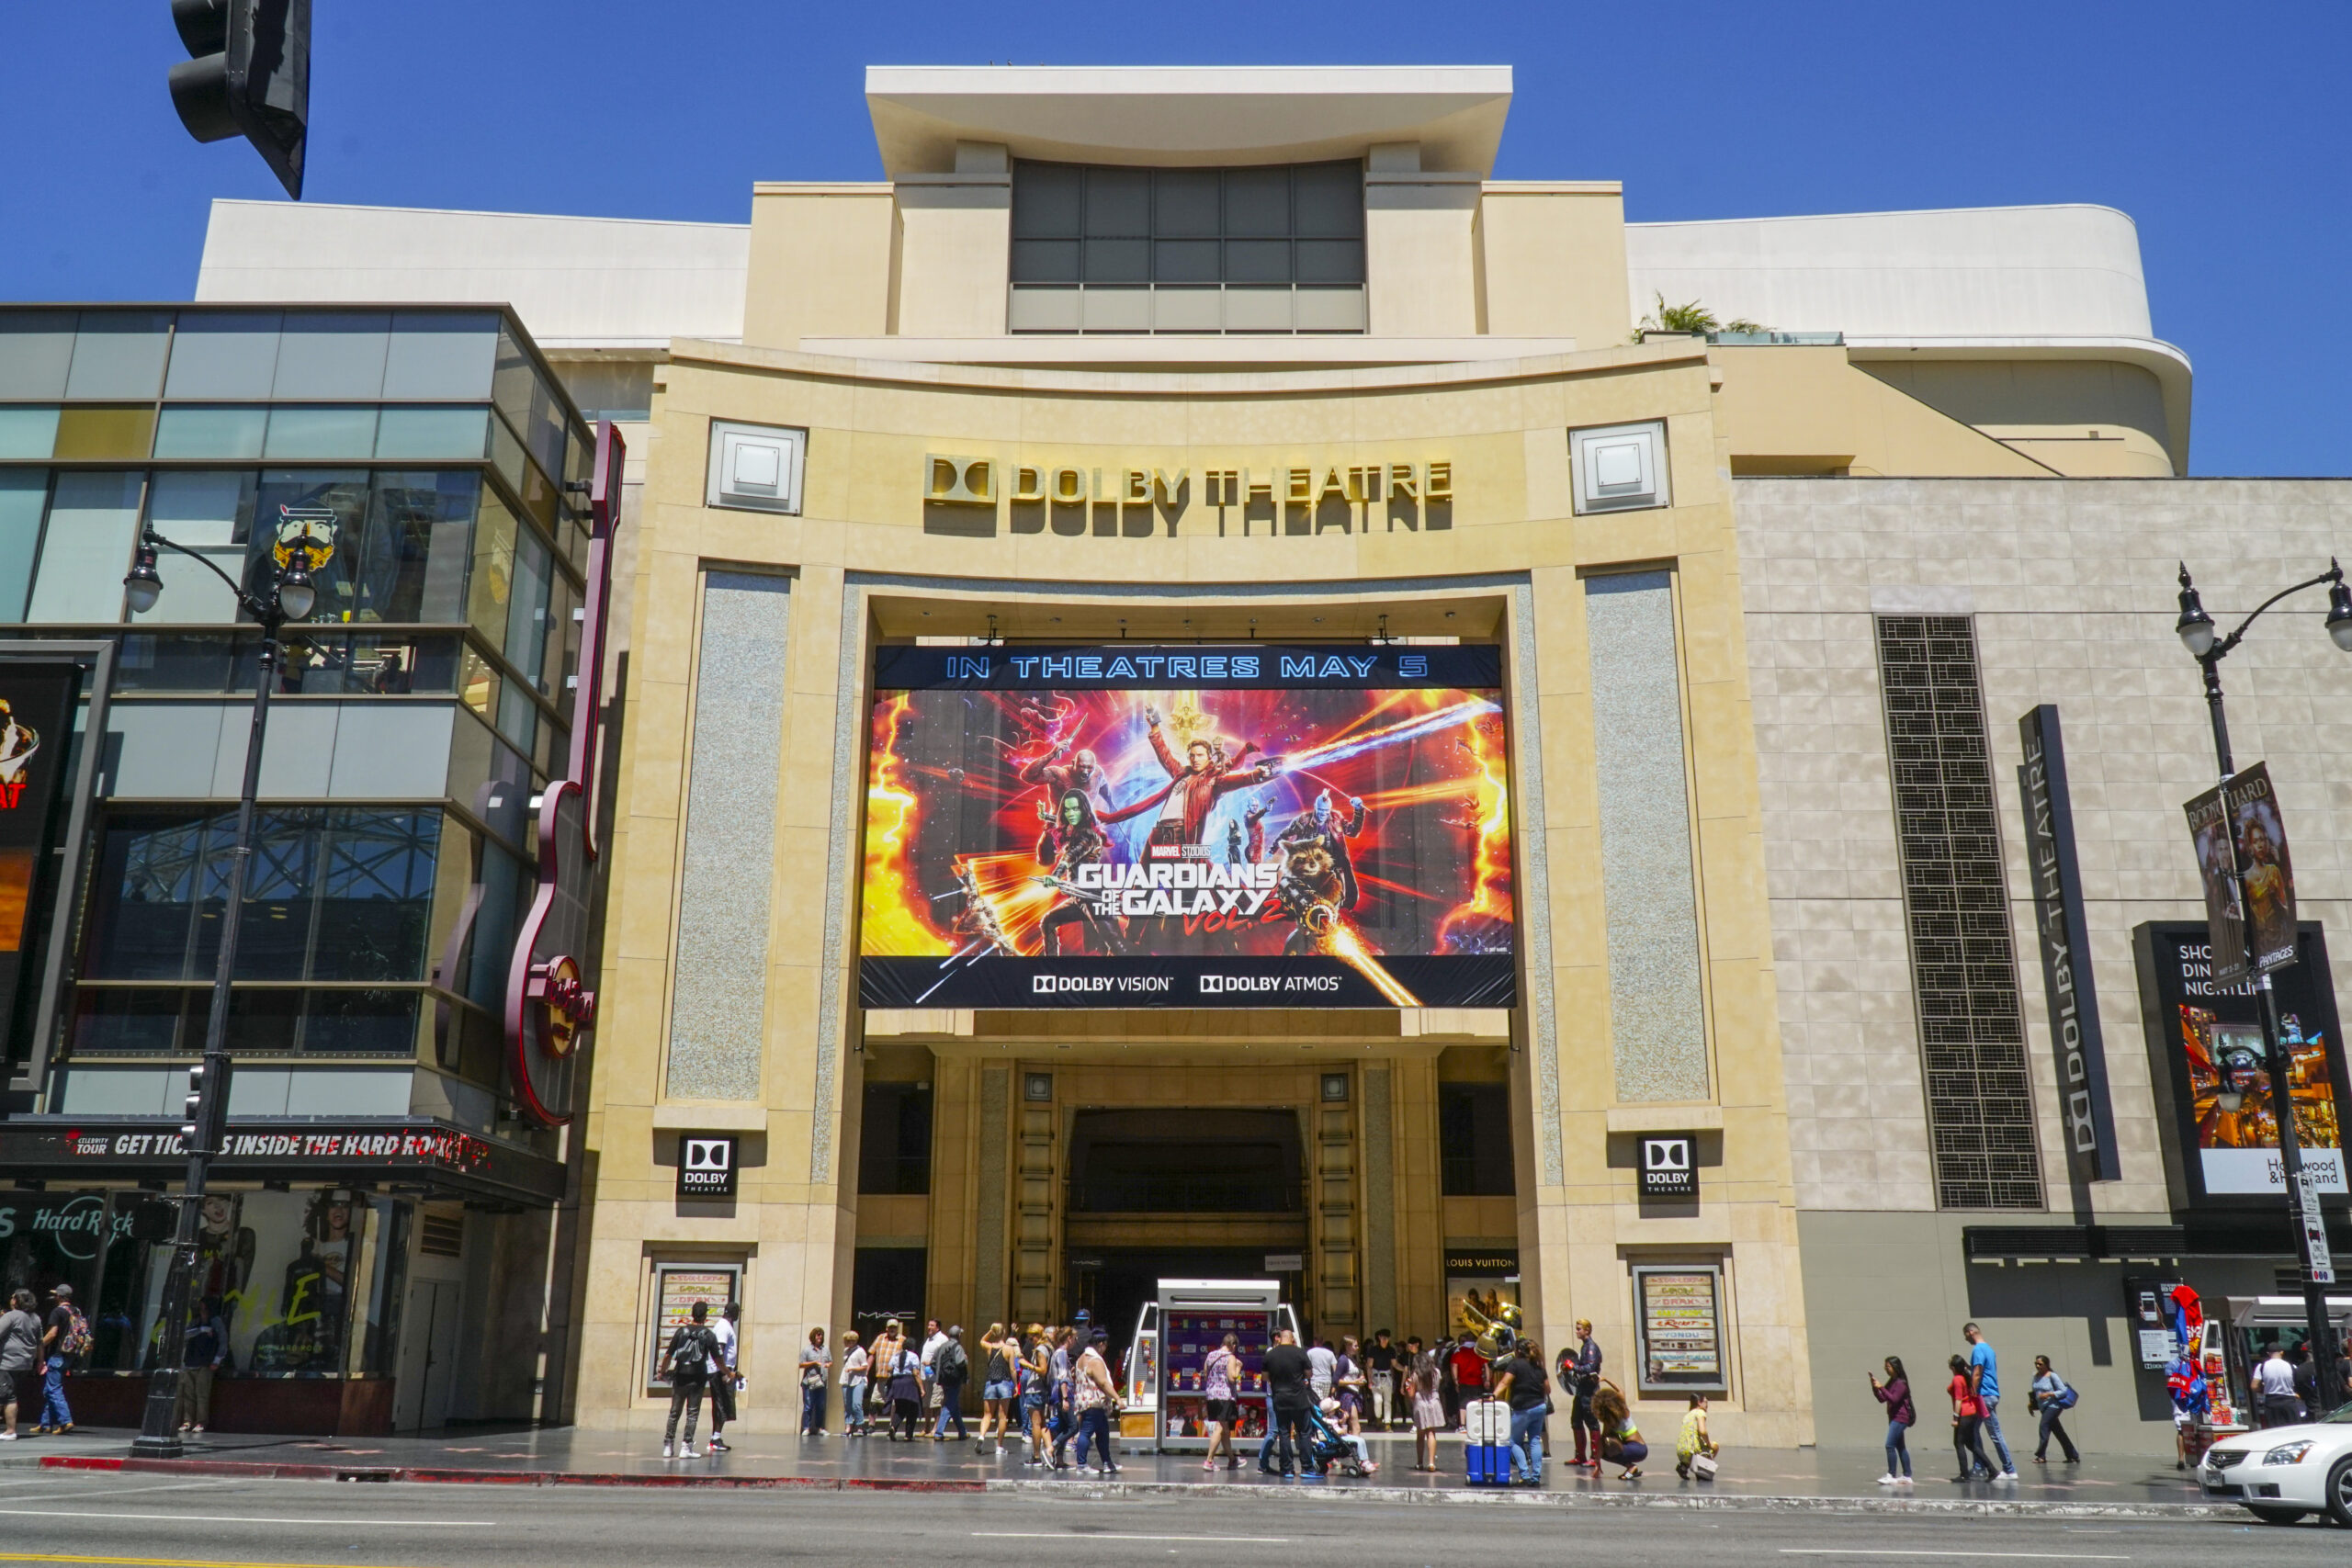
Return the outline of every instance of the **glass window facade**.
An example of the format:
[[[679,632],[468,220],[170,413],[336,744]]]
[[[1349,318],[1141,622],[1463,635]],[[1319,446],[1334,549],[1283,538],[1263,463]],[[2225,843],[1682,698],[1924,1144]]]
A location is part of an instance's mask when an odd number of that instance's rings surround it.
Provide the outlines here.
[[[1013,332],[1363,332],[1366,324],[1362,170],[1355,162],[1217,170],[1159,170],[1020,162],[1014,165],[1010,326]]]

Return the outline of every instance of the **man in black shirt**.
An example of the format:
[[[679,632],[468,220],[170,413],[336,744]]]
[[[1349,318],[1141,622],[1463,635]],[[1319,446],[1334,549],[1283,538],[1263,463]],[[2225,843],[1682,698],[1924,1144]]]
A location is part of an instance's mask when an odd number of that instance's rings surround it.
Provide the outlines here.
[[[1510,1439],[1515,1483],[1537,1486],[1542,1481],[1544,1420],[1548,1409],[1548,1383],[1539,1347],[1532,1340],[1523,1340],[1498,1368],[1495,1397],[1507,1399],[1511,1409]]]
[[[1390,1329],[1376,1331],[1372,1343],[1363,1351],[1372,1418],[1376,1429],[1388,1430],[1392,1426],[1396,1383],[1395,1371],[1399,1351],[1393,1342]]]
[[[1261,1473],[1275,1473],[1267,1461],[1279,1447],[1281,1474],[1287,1477],[1295,1475],[1292,1438],[1296,1438],[1298,1460],[1312,1468],[1313,1452],[1308,1432],[1308,1412],[1312,1397],[1310,1390],[1310,1362],[1290,1329],[1277,1329],[1274,1345],[1267,1351],[1261,1367],[1271,1393],[1271,1431],[1273,1440],[1261,1455]]]

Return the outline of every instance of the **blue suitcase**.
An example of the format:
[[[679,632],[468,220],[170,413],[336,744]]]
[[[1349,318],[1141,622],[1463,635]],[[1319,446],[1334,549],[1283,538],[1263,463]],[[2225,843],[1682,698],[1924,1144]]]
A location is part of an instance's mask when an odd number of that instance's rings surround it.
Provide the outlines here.
[[[1471,1443],[1464,1446],[1467,1482],[1473,1485],[1510,1485],[1511,1478],[1510,1450],[1508,1445]]]

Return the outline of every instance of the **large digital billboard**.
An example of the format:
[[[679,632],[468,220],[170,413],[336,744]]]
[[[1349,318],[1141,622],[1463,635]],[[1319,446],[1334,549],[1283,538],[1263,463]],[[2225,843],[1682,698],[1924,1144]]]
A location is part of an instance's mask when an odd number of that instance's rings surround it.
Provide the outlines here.
[[[867,1008],[1509,1007],[1516,1000],[1510,812],[1498,649],[1489,647],[1381,645],[1171,647],[1123,644],[1081,647],[888,647],[877,652],[869,744],[860,954],[861,1003]]]
[[[2257,998],[2251,985],[2218,983],[2208,924],[2154,922],[2135,931],[2145,1022],[2158,1105],[2172,1125],[2171,1172],[2188,1204],[2230,1203],[2287,1192],[2278,1147],[2281,1096],[2267,1063]],[[2337,1197],[2348,1192],[2341,1120],[2346,1095],[2346,1064],[2324,940],[2318,922],[2300,924],[2297,962],[2273,976],[2290,1070],[2284,1102],[2290,1106],[2303,1162],[2324,1193]]]

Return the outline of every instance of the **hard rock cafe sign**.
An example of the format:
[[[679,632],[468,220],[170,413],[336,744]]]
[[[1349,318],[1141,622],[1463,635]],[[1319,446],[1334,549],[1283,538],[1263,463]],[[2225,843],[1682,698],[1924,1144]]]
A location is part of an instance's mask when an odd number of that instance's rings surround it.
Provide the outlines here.
[[[616,536],[619,525],[625,455],[623,440],[612,422],[600,423],[590,488],[591,536],[567,768],[564,778],[550,784],[539,801],[537,890],[519,931],[509,970],[505,1018],[514,1085],[525,1110],[545,1125],[560,1125],[571,1120],[574,1069],[594,1022],[596,997],[583,957],[589,941],[596,863],[602,852],[594,833],[601,792],[601,693]]]

